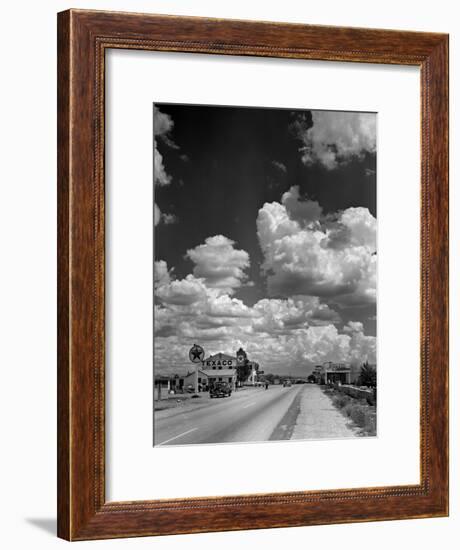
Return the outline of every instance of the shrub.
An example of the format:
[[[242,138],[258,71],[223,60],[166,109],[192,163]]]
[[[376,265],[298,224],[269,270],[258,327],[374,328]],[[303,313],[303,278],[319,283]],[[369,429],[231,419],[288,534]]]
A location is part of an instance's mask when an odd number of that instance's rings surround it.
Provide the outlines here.
[[[333,399],[334,404],[339,408],[343,408],[350,403],[350,402],[352,398],[345,394],[336,394]]]
[[[364,407],[357,405],[352,409],[351,414],[351,418],[355,424],[361,427],[364,427],[366,423],[367,417],[366,411]]]
[[[360,375],[358,380],[358,384],[362,386],[371,387],[376,387],[377,383],[376,368],[372,366],[366,361],[361,368]]]
[[[362,433],[368,435],[376,435],[376,417],[375,406],[372,406],[367,403],[366,399],[356,399],[344,393],[338,392],[334,390],[324,390],[330,396],[334,406],[338,409],[354,423],[354,424],[362,429]]]

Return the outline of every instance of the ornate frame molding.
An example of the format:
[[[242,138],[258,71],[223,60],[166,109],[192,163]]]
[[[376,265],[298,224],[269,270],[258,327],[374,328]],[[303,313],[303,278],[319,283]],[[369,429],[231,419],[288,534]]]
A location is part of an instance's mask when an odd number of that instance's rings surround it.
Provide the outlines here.
[[[441,516],[448,514],[448,35],[425,33],[134,14],[71,10],[58,14],[58,464],[58,536],[72,540],[214,531]],[[284,493],[223,497],[127,502],[105,502],[105,327],[104,268],[105,259],[104,210],[104,94],[105,50],[113,48],[361,62],[420,66],[421,72],[421,112],[422,118],[421,191],[421,434],[420,447],[421,481],[419,485]]]

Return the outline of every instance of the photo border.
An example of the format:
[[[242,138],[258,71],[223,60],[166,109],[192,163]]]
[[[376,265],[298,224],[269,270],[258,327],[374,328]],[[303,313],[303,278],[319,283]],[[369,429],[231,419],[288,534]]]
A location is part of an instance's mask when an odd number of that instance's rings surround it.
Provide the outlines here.
[[[74,540],[248,529],[443,516],[448,515],[448,35],[428,33],[229,20],[77,10],[58,13],[58,537]],[[267,494],[122,502],[105,502],[105,184],[104,164],[105,52],[110,48],[374,63],[420,66],[421,80],[421,336],[420,485],[397,486],[272,493],[267,481]]]

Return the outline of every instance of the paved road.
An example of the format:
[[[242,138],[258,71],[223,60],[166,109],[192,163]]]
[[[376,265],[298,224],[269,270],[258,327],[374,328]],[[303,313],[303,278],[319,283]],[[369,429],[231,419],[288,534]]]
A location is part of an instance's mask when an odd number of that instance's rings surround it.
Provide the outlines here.
[[[203,394],[202,400],[186,404],[180,410],[176,408],[155,412],[154,431],[155,445],[178,445],[207,443],[256,442],[272,440],[340,438],[357,437],[359,430],[334,407],[331,401],[317,385],[305,384],[284,388],[280,386],[272,386],[267,390],[256,388],[234,392],[231,397],[211,400],[207,394]]]
[[[231,397],[210,400],[207,396],[198,404],[191,406],[185,406],[185,410],[172,409],[155,412],[155,445],[183,445],[187,444],[262,441],[268,440],[292,404],[295,398],[305,387],[304,384],[287,388],[280,386],[272,386],[267,390],[257,388],[234,392]]]

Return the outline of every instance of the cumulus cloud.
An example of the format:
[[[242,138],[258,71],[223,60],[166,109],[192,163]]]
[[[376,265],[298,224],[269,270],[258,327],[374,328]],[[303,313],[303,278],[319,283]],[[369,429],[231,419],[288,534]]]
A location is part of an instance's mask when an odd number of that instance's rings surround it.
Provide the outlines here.
[[[363,332],[363,325],[361,322],[357,322],[349,321],[343,328],[343,332],[351,334],[356,333]]]
[[[371,113],[322,111],[312,111],[312,125],[296,124],[297,135],[304,145],[300,150],[302,154],[302,161],[308,165],[319,163],[329,170],[335,169],[340,165],[348,162],[354,158],[361,158],[368,152],[373,154],[376,150],[376,115]]]
[[[167,173],[164,165],[163,158],[157,147],[157,139],[159,139],[171,147],[176,148],[177,147],[169,136],[172,130],[174,125],[172,118],[168,115],[161,112],[155,105],[153,108],[153,123],[154,145],[154,180],[155,184],[160,186],[169,185],[171,182],[171,177]]]
[[[171,279],[167,264],[164,260],[160,260],[155,262],[154,267],[154,276],[155,288],[159,286],[163,286],[169,283]]]
[[[326,305],[321,303],[318,297],[310,296],[297,296],[297,297],[285,299],[262,299],[254,305],[253,309],[256,313],[253,323],[253,330],[259,332],[265,332],[268,334],[290,334],[293,330],[301,328],[307,328],[310,326],[317,326],[339,322],[340,316]]]
[[[285,164],[279,161],[273,160],[271,164],[280,171],[284,173],[287,173],[287,168]]]
[[[154,203],[154,214],[153,212],[154,220],[154,227],[158,226],[160,223],[164,223],[165,225],[169,225],[173,224],[178,223],[179,220],[177,216],[173,214],[162,213],[160,209],[156,203]]]
[[[163,223],[164,223],[167,225],[169,225],[174,224],[178,222],[178,219],[176,215],[172,214],[163,214],[161,218]]]
[[[226,340],[235,336],[235,331],[241,334],[245,326],[248,331],[251,318],[257,314],[240,300],[223,293],[221,289],[207,287],[203,278],[198,278],[191,274],[182,279],[175,279],[163,260],[155,263],[155,325],[156,337],[168,337],[181,341],[188,338],[195,341]]]
[[[200,343],[209,354],[220,352],[234,353],[241,346],[268,372],[287,372],[304,368],[307,374],[313,365],[329,361],[357,364],[367,361],[374,363],[376,359],[376,337],[366,335],[363,323],[349,319],[357,307],[376,303],[376,221],[367,208],[358,207],[325,214],[319,203],[301,194],[299,186],[293,186],[281,196],[278,201],[264,204],[257,216],[257,234],[263,257],[261,268],[267,283],[267,296],[254,303],[239,299],[238,289],[251,285],[247,274],[250,264],[249,253],[223,234],[211,236],[185,252],[185,257],[191,261],[189,273],[178,275],[162,260],[155,263],[155,365],[157,372],[182,372],[189,367],[188,348],[194,343]],[[331,170],[375,150],[375,116],[358,113],[315,113],[304,117],[292,127],[303,144],[302,153],[305,164],[319,163]],[[155,148],[155,183],[160,186],[170,184],[171,180],[161,155],[156,146],[160,141],[170,147],[177,147],[172,140],[173,120],[156,109],[154,118]],[[171,214],[163,214],[155,204],[155,225],[174,223],[178,220]],[[286,165],[273,160],[273,170],[279,171],[278,178],[286,171]],[[254,298],[259,292],[247,291],[240,294]],[[374,311],[371,306],[360,310],[367,314]]]
[[[155,136],[166,136],[173,128],[174,124],[172,118],[168,115],[161,112],[154,104],[153,109],[153,131]]]
[[[250,264],[249,253],[236,248],[235,242],[222,235],[211,236],[185,254],[194,264],[192,273],[178,279],[163,260],[155,263],[155,364],[159,372],[182,372],[188,365],[187,350],[189,345],[199,341],[210,354],[222,351],[232,353],[241,346],[267,371],[286,372],[304,367],[308,373],[313,365],[331,361],[359,364],[365,361],[376,362],[376,338],[365,334],[363,323],[349,320],[345,325],[335,307],[368,305],[375,302],[376,272],[376,221],[366,208],[351,208],[331,214],[324,215],[319,204],[301,196],[296,186],[282,195],[280,202],[266,203],[259,211],[257,219],[258,236],[264,259],[262,268],[267,277],[268,296],[249,306],[233,294],[247,282],[246,271]]]
[[[372,252],[376,252],[376,228],[377,230],[376,220],[370,213],[368,209],[360,207],[351,207],[343,211],[339,219],[339,222],[350,231],[350,241],[353,246],[363,246]]]
[[[255,316],[253,309],[248,307],[239,299],[233,298],[228,295],[223,295],[213,296],[211,293],[210,295],[205,312],[208,316],[218,318],[250,318]]]
[[[205,347],[206,352],[210,354],[221,352],[233,353],[241,346],[246,349],[251,359],[257,361],[266,372],[288,372],[292,369],[304,368],[308,373],[313,365],[329,361],[357,364],[367,361],[375,363],[376,357],[376,337],[366,336],[362,331],[342,332],[333,324],[304,326],[296,325],[287,330],[282,325],[291,317],[284,312],[274,313],[277,307],[283,310],[283,304],[266,304],[263,308],[259,303],[259,308],[268,309],[266,313],[259,312],[248,317],[233,319],[200,315],[191,317],[181,316],[176,309],[160,308],[156,311],[155,326],[155,357],[156,367],[162,372],[172,372],[188,367],[187,347],[198,341]],[[267,330],[257,330],[264,322]],[[284,317],[284,321],[277,316]]]
[[[171,281],[167,284],[159,284],[156,290],[156,297],[160,299],[163,303],[182,306],[181,305],[187,306],[203,300],[206,296],[206,288],[202,280],[196,278],[190,274],[184,279]]]
[[[362,323],[357,323],[349,322],[348,325],[355,325],[347,332],[350,336],[349,347],[348,362],[358,364],[367,361],[376,364],[376,346],[377,342],[375,337],[365,335],[363,329]]]
[[[162,155],[158,149],[157,142],[160,140],[169,147],[175,149],[179,148],[172,139],[171,135],[174,125],[172,118],[168,114],[162,113],[154,104],[153,111],[153,123],[154,145],[154,161],[153,165],[154,171],[154,184],[160,187],[169,185],[172,180],[171,176],[168,174],[164,165],[164,160]],[[177,223],[178,219],[174,214],[166,213],[162,214],[156,203],[154,206],[154,225],[156,226],[161,222],[167,225]]]
[[[281,199],[284,204],[276,203],[266,203],[259,211],[257,222],[258,238],[264,257],[262,268],[267,275],[268,291],[271,296],[311,295],[329,299],[341,305],[362,305],[376,302],[376,221],[367,208],[348,208],[331,219],[319,220],[313,224],[306,224],[305,221],[315,219],[317,212],[311,205],[295,204],[298,192],[293,188]]]
[[[188,319],[192,317],[198,318],[203,315],[208,317],[233,319],[251,317],[255,314],[242,301],[231,296],[227,293],[223,293],[221,287],[214,288],[207,285],[205,279],[197,277],[193,274],[188,274],[184,279],[176,279],[164,260],[155,262],[155,295],[163,305],[173,309],[177,315],[177,319]]]
[[[247,277],[244,270],[249,267],[249,254],[243,250],[238,250],[234,248],[235,242],[222,235],[216,235],[205,240],[205,243],[187,251],[186,256],[195,263],[193,273],[195,277],[203,279],[209,288],[219,289],[222,293],[233,294],[236,289],[242,286]]]
[[[318,202],[310,200],[301,197],[299,191],[299,186],[293,186],[286,192],[282,196],[281,202],[285,207],[291,219],[306,224],[317,221],[319,220],[322,214],[322,209]]]
[[[171,181],[171,177],[166,172],[163,161],[163,158],[161,154],[158,150],[155,144],[154,155],[154,181],[156,185],[162,186],[169,185]]]
[[[202,279],[197,279],[191,274],[180,280],[172,278],[164,262],[157,262],[156,271],[156,296],[162,306],[172,312],[169,317],[162,317],[175,325],[178,331],[182,330],[185,322],[190,332],[192,328],[197,329],[195,335],[198,339],[202,334],[201,329],[226,326],[232,328],[228,336],[233,338],[242,332],[248,334],[288,334],[297,329],[340,322],[340,316],[326,304],[322,304],[317,297],[302,296],[286,299],[262,299],[251,307],[247,306],[241,300],[207,287]]]
[[[284,336],[275,337],[271,335],[267,335],[263,338],[251,340],[247,345],[248,350],[264,368],[267,371],[279,371],[279,365],[285,365],[285,372],[300,366],[311,366],[329,361],[359,364],[367,360],[374,363],[376,359],[376,337],[366,336],[361,332],[351,335],[341,333],[333,324],[322,326],[314,326],[295,330]]]
[[[162,214],[157,204],[155,202],[154,205],[154,226],[156,226],[160,223]]]
[[[165,262],[160,260],[155,266],[155,296],[157,302],[155,306],[155,365],[159,372],[175,372],[188,366],[187,350],[189,345],[199,341],[205,347],[207,354],[222,351],[232,353],[241,345],[247,350],[251,358],[259,362],[264,369],[289,372],[290,368],[305,367],[306,371],[314,364],[326,361],[338,361],[359,363],[368,360],[375,363],[375,337],[365,336],[362,324],[350,322],[339,331],[340,318],[334,310],[322,303],[318,297],[308,296],[296,296],[286,299],[262,299],[250,307],[237,298],[222,293],[220,289],[208,287],[203,279],[198,278],[191,274],[182,279],[175,279]]]

